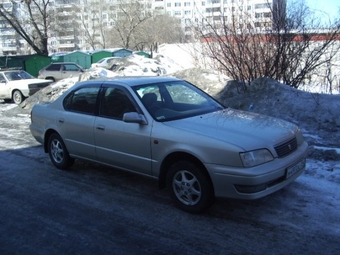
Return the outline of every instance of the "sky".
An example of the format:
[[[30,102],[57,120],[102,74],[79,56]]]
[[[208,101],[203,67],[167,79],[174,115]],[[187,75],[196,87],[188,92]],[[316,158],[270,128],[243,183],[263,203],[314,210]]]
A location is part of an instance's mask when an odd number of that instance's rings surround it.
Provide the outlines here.
[[[319,10],[328,14],[331,18],[335,18],[338,14],[339,16],[340,1],[338,0],[305,0],[306,4],[312,9]]]

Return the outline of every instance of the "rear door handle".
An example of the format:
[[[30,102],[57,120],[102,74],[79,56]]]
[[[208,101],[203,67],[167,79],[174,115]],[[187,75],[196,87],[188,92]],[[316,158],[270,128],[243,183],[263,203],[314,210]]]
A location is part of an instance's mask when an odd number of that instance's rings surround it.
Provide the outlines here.
[[[105,126],[103,125],[99,125],[95,128],[98,130],[105,130]]]

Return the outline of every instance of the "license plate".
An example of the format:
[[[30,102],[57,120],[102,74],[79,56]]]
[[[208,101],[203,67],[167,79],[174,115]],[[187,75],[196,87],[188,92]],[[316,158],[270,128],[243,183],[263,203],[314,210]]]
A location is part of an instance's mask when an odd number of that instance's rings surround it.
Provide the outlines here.
[[[307,159],[304,159],[302,160],[298,163],[295,165],[291,167],[287,168],[286,173],[286,179],[290,178],[293,175],[298,172],[302,169],[305,168],[306,160]]]

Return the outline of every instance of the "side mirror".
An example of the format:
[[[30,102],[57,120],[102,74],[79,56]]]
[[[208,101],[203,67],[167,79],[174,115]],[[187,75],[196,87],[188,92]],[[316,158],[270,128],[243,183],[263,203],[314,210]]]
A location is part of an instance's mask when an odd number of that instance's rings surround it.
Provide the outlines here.
[[[123,115],[123,121],[129,123],[136,123],[144,125],[146,125],[148,124],[146,119],[145,116],[136,112],[128,112]]]

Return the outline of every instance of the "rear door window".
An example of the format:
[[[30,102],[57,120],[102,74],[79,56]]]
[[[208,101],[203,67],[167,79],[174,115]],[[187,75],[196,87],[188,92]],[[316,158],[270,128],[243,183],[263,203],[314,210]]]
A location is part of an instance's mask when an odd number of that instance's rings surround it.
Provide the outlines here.
[[[65,110],[78,112],[81,113],[94,115],[95,111],[98,93],[99,91],[99,87],[87,87],[85,88],[81,88],[78,90],[74,91],[71,93],[65,98],[63,103]]]
[[[51,71],[60,71],[61,65],[62,64],[54,64],[50,65],[50,66],[46,68],[46,70]]]
[[[79,71],[79,69],[76,65],[70,64],[64,64],[64,66],[63,70],[68,71]]]

